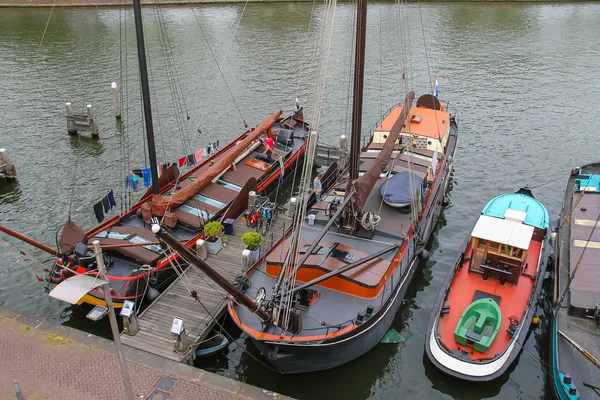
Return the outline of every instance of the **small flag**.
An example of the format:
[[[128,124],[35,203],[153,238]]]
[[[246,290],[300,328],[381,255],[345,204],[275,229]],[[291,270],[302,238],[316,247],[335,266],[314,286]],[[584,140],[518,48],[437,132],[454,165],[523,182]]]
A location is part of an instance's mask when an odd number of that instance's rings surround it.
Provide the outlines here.
[[[436,77],[434,89],[434,95],[437,99],[439,95],[439,93],[438,81],[437,77]]]
[[[295,110],[296,112],[300,110],[301,105],[299,100],[296,96],[295,101]]]

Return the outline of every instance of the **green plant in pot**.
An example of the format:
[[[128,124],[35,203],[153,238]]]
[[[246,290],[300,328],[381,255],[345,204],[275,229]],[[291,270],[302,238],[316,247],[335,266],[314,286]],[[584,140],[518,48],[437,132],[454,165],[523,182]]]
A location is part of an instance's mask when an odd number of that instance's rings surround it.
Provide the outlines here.
[[[206,239],[206,249],[209,254],[217,254],[221,250],[222,246],[222,240],[221,236],[223,232],[224,228],[220,222],[216,221],[212,221],[207,223],[204,227],[204,232]]]
[[[243,243],[247,246],[247,250],[251,250],[250,262],[250,266],[257,262],[260,257],[260,246],[263,240],[263,236],[259,233],[251,231],[245,233],[241,238]]]

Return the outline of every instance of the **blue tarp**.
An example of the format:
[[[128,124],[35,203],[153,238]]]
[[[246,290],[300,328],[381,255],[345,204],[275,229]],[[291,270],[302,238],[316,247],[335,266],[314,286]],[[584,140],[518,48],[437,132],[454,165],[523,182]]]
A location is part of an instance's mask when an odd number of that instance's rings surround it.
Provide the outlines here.
[[[415,174],[404,171],[396,174],[389,178],[380,188],[380,193],[387,203],[401,205],[409,204],[411,202],[410,189],[411,188],[410,181],[411,177],[413,182],[412,186],[414,191],[415,189],[422,185],[423,179]]]

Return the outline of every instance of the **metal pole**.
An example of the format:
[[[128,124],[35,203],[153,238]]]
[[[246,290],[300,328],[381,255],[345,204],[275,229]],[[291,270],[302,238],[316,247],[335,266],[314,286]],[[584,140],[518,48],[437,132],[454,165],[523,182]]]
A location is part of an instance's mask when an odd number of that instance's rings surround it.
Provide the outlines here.
[[[108,314],[113,338],[119,359],[123,381],[125,388],[125,393],[128,400],[134,400],[133,392],[125,358],[121,342],[113,303],[108,282],[102,285],[104,292],[106,304],[109,310]],[[102,251],[99,240],[94,240],[93,242],[95,254],[96,255],[97,267],[100,275],[106,282],[106,271],[102,255]]]
[[[144,40],[141,9],[140,0],[133,0],[134,18],[135,22],[139,65],[142,90],[142,95],[144,107],[144,113],[146,125],[146,130],[148,146],[148,152],[151,171],[152,185],[154,194],[160,194],[160,188],[158,178],[158,170],[155,147],[151,107],[150,102],[150,93],[148,81],[145,46]]]

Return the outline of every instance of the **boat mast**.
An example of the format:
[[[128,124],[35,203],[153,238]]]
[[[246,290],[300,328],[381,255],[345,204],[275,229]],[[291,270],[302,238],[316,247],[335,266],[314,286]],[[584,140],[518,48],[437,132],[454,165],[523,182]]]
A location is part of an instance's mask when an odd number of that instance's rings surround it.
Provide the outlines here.
[[[359,170],[360,143],[361,137],[362,110],[363,100],[364,73],[365,57],[366,30],[367,10],[367,0],[358,0],[357,5],[356,40],[354,78],[353,101],[352,121],[351,132],[350,165],[350,173],[347,191],[349,194],[352,182],[358,178]]]
[[[148,78],[144,37],[143,31],[141,9],[140,0],[133,0],[134,17],[135,23],[137,43],[139,69],[140,73],[143,103],[147,137],[149,158],[153,191],[156,195],[160,193],[160,187],[158,179],[157,163],[153,127]]]

